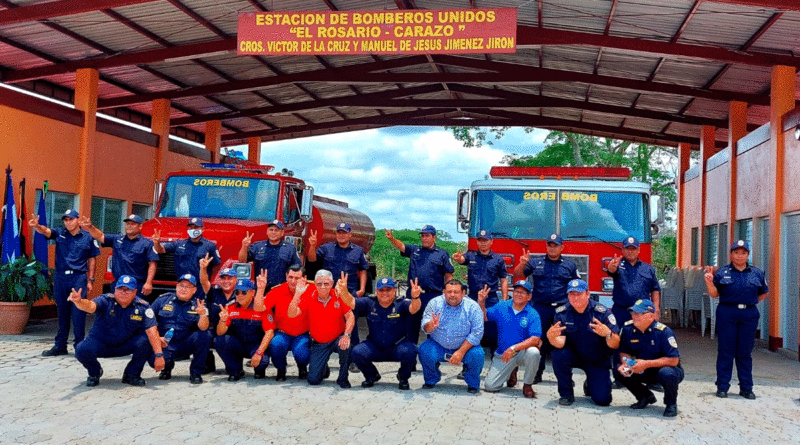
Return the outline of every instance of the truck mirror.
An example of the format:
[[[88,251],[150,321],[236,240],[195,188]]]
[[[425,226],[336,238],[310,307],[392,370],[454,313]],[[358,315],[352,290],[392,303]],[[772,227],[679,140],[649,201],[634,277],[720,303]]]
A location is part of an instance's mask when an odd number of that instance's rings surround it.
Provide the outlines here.
[[[312,218],[312,203],[314,195],[313,187],[307,186],[302,192],[302,196],[300,206],[300,214],[301,218],[307,222],[310,222]]]
[[[457,204],[457,227],[459,232],[466,232],[469,228],[469,195],[469,189],[462,189],[458,191]]]
[[[155,185],[154,183],[153,205],[153,209],[157,209],[159,206],[159,198],[161,197],[162,189],[163,191],[164,181],[162,180],[156,180]]]

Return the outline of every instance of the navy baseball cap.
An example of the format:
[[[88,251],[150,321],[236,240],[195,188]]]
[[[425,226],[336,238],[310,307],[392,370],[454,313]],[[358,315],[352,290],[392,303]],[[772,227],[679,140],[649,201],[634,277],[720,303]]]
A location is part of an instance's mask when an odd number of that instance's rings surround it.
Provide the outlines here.
[[[559,245],[563,245],[563,240],[561,236],[555,233],[550,235],[547,239],[547,243],[553,243]]]
[[[280,221],[276,219],[274,220],[273,220],[268,224],[268,228],[270,226],[275,226],[282,230],[284,229],[284,224]]]
[[[143,219],[139,216],[134,214],[132,214],[123,220],[123,222],[133,222],[137,224],[141,224],[143,223]]]
[[[622,243],[623,247],[623,248],[632,247],[639,248],[639,242],[635,237],[631,236],[629,236],[624,239]]]
[[[742,240],[738,240],[732,244],[730,250],[731,251],[736,250],[734,249],[742,248],[750,252],[750,247],[748,242],[747,244],[747,241]]]
[[[649,299],[641,299],[637,300],[635,304],[629,308],[629,311],[639,313],[655,313],[656,311],[654,303]]]
[[[532,293],[532,287],[529,281],[525,280],[520,280],[516,282],[515,282],[513,286],[514,289],[518,287],[523,287],[529,294]]]
[[[201,218],[193,217],[195,218],[191,218],[187,224],[187,226],[190,225],[194,225],[198,227],[203,227],[203,221]]]
[[[252,290],[255,289],[254,283],[249,279],[240,279],[237,283],[235,290],[246,291]]]
[[[336,226],[336,231],[339,232],[337,231],[351,232],[352,228],[351,228],[350,224],[346,223],[341,223]]]
[[[583,292],[588,291],[588,285],[586,281],[579,279],[573,279],[568,284],[568,290],[567,288],[568,293],[575,292]]]
[[[430,225],[426,225],[418,232],[421,234],[427,233],[430,234],[435,235],[438,233],[437,232],[434,226]]]
[[[189,281],[193,286],[197,286],[197,281],[195,277],[191,274],[186,274],[182,275],[178,280],[178,282],[183,281]]]
[[[236,271],[232,268],[226,268],[222,270],[219,275],[220,277],[225,276],[237,277],[237,275]]]
[[[477,233],[477,239],[479,239],[492,240],[493,238],[492,233],[488,231],[484,230],[482,230]]]
[[[377,289],[380,290],[386,288],[396,288],[396,284],[392,278],[388,277],[384,277],[379,280],[376,286]]]
[[[135,278],[131,276],[127,275],[123,275],[116,281],[115,289],[117,288],[124,287],[130,289],[137,289],[137,282]]]
[[[62,220],[66,218],[74,219],[79,217],[79,215],[78,211],[73,209],[68,209],[70,210],[65,211],[62,217]]]

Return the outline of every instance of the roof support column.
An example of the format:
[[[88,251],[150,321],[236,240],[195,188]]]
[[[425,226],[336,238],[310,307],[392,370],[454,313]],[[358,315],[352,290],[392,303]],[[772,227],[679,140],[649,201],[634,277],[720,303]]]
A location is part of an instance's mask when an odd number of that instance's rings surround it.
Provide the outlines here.
[[[91,215],[91,205],[93,190],[94,165],[95,151],[97,143],[96,130],[99,72],[95,69],[79,69],[76,73],[76,79],[74,99],[74,104],[77,109],[84,112],[84,121],[80,139],[79,153],[80,159],[78,177],[78,193],[80,197],[79,214],[84,215]]]
[[[686,266],[684,259],[683,251],[686,250],[685,246],[686,242],[683,235],[683,229],[685,224],[683,220],[685,205],[685,173],[689,168],[692,146],[687,143],[680,143],[678,147],[678,156],[679,162],[677,176],[676,180],[678,188],[678,197],[677,208],[678,226],[676,235],[677,253],[676,252],[677,267],[682,268]]]
[[[171,106],[170,100],[166,99],[157,99],[152,102],[151,125],[151,131],[159,136],[159,144],[155,151],[154,160],[154,177],[156,181],[163,180],[165,177],[166,156],[169,151],[169,137]]]
[[[262,141],[260,137],[251,137],[247,138],[248,148],[248,160],[255,163],[260,164],[261,146]]]
[[[706,168],[708,159],[712,156],[717,153],[715,136],[716,132],[716,127],[710,126],[701,126],[700,142],[701,160],[699,168],[701,181],[700,214],[700,225],[698,233],[699,243],[699,266],[706,265],[707,260],[704,246],[709,241],[705,239],[705,229],[707,202],[707,182]]]
[[[773,205],[769,215],[770,259],[769,282],[771,286],[769,310],[769,338],[768,345],[771,352],[783,347],[783,339],[780,335],[780,311],[782,296],[780,291],[783,278],[782,269],[782,215],[784,203],[785,147],[782,128],[783,115],[793,109],[795,105],[795,67],[783,66],[773,66],[771,78],[770,137],[774,150],[772,154],[775,171]]]
[[[211,154],[211,163],[219,163],[221,143],[221,120],[214,120],[205,122],[205,147]]]
[[[743,234],[737,234],[736,226],[737,216],[737,188],[738,166],[738,140],[747,134],[747,103],[736,101],[729,102],[729,137],[728,146],[730,151],[729,168],[729,210],[728,233],[727,239],[732,242],[737,239],[741,238]]]

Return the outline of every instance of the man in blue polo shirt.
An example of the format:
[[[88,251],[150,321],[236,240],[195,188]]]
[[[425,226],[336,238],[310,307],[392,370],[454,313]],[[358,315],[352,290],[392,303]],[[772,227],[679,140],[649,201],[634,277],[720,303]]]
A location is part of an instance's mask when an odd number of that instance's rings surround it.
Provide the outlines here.
[[[151,239],[154,244],[155,251],[159,254],[168,253],[174,253],[174,266],[176,278],[189,274],[195,277],[200,277],[200,260],[208,256],[209,260],[206,269],[207,275],[211,276],[211,268],[220,263],[219,253],[215,244],[203,236],[204,224],[202,218],[191,218],[187,224],[187,230],[188,238],[170,242],[160,243],[160,230],[155,230]],[[197,285],[194,297],[202,299],[206,296],[201,286]]]
[[[29,226],[56,243],[55,256],[54,293],[53,298],[56,303],[58,315],[58,329],[53,347],[43,352],[42,356],[55,356],[67,354],[67,342],[71,322],[74,334],[74,346],[79,343],[85,338],[85,325],[86,313],[80,310],[67,300],[71,290],[78,290],[84,299],[92,289],[92,285],[95,280],[95,261],[100,252],[94,240],[88,232],[80,229],[77,211],[71,209],[66,211],[62,217],[64,228],[49,228],[38,223],[40,216],[36,216],[29,221]]]
[[[154,248],[153,241],[140,235],[143,221],[140,216],[132,214],[123,220],[125,224],[125,235],[103,233],[100,229],[96,228],[88,217],[81,217],[79,224],[101,243],[102,247],[112,247],[113,257],[108,260],[112,262],[112,274],[116,280],[125,275],[135,278],[138,285],[138,292],[145,297],[151,293],[158,259],[158,255]]]
[[[541,324],[538,313],[528,304],[531,298],[532,287],[528,281],[520,280],[514,284],[512,300],[502,301],[487,310],[486,308],[487,292],[483,289],[478,296],[478,301],[484,313],[484,320],[495,322],[498,329],[498,346],[494,353],[490,369],[484,384],[484,390],[491,392],[497,392],[507,380],[516,366],[520,366],[524,369],[523,386],[523,395],[527,398],[536,397],[532,386],[540,359],[540,353],[538,348],[541,344]]]
[[[265,292],[268,292],[275,287],[286,282],[286,275],[290,267],[294,265],[301,266],[301,261],[294,245],[285,241],[284,236],[284,226],[282,222],[276,219],[269,223],[267,229],[267,240],[262,241],[251,244],[253,235],[248,232],[242,243],[238,256],[240,262],[252,261],[254,266],[254,276],[260,275],[262,270],[267,270],[267,283]]]

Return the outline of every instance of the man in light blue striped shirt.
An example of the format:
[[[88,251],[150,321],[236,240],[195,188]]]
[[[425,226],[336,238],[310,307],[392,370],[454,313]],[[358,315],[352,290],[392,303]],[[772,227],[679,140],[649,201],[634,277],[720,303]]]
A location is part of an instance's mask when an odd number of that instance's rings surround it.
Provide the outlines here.
[[[464,298],[466,294],[466,286],[457,280],[451,280],[445,286],[444,295],[436,297],[430,301],[425,310],[422,321],[422,328],[429,336],[419,347],[419,357],[423,370],[424,382],[423,388],[433,388],[441,378],[439,363],[445,361],[453,365],[465,364],[465,380],[468,386],[468,392],[475,394],[479,391],[480,374],[484,364],[484,351],[479,345],[484,332],[484,323],[482,310],[474,300]]]

